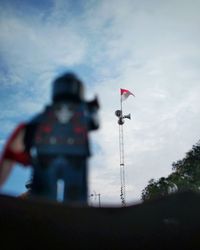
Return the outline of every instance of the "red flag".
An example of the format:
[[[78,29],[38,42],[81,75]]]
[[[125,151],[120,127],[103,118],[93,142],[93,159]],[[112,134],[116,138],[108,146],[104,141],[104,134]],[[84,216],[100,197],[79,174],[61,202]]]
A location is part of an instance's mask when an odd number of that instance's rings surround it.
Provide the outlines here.
[[[121,95],[122,101],[126,100],[130,95],[136,96],[128,90],[126,89],[120,89],[121,93]]]

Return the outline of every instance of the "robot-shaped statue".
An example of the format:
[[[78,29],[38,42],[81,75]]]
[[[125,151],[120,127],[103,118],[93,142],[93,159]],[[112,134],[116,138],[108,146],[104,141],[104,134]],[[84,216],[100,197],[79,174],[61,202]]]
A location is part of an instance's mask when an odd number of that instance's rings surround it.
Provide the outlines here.
[[[31,164],[33,170],[30,191],[31,196],[46,198],[52,200],[57,200],[57,183],[60,178],[64,183],[64,193],[63,202],[87,204],[88,190],[88,179],[87,181],[88,171],[87,160],[90,155],[90,149],[89,145],[88,132],[99,128],[98,113],[99,106],[97,98],[89,102],[84,100],[84,86],[80,79],[73,73],[65,73],[57,78],[53,83],[52,98],[52,104],[46,107],[44,111],[34,117],[31,121],[24,125],[16,132],[11,136],[10,141],[5,148],[0,167],[0,184],[3,183],[7,175],[4,164],[5,158],[20,162],[25,165]],[[22,155],[19,161],[16,156],[9,157],[8,151],[14,151]],[[22,152],[19,152],[19,149],[13,147],[16,139],[21,143]],[[20,135],[21,138],[16,138]]]

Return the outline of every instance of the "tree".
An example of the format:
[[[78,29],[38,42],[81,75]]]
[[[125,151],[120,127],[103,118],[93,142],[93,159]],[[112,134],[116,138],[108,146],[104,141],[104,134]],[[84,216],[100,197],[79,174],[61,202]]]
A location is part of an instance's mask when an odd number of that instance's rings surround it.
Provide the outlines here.
[[[191,190],[196,192],[200,192],[200,141],[195,145],[194,145],[190,151],[186,153],[186,155],[183,159],[176,162],[172,163],[172,173],[167,177],[162,177],[158,180],[151,179],[148,183],[148,185],[143,189],[141,197],[143,201],[149,200],[165,196],[170,194],[173,192],[178,192],[182,191]]]

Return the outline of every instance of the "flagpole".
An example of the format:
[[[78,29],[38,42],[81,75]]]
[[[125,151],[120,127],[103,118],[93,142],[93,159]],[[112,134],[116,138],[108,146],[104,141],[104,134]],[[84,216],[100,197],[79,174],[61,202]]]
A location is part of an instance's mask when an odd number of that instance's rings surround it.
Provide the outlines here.
[[[120,171],[121,189],[121,194],[122,206],[126,206],[126,194],[125,177],[125,172],[124,155],[124,143],[123,126],[123,121],[122,124],[119,124],[119,138],[120,156]],[[123,119],[122,99],[122,94],[120,92],[120,101],[121,115],[121,119]]]
[[[134,96],[129,90],[124,89],[120,89],[120,110],[116,110],[115,113],[115,114],[118,118],[119,130],[119,140],[120,166],[120,179],[121,187],[120,191],[121,191],[120,195],[122,203],[122,206],[126,206],[126,182],[124,156],[124,140],[123,129],[123,125],[125,121],[126,117],[127,119],[131,119],[131,114],[125,115],[123,115],[123,109],[122,102],[126,99],[127,99],[129,95],[133,95]]]
[[[122,104],[122,96],[120,92],[120,102],[121,114],[122,118],[123,117]]]

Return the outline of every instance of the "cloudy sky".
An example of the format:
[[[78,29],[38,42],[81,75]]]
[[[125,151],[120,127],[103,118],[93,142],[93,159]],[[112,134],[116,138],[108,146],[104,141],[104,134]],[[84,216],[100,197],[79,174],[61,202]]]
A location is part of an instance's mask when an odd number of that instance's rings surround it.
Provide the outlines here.
[[[185,153],[200,139],[199,131],[200,123],[200,68],[200,30],[200,0],[170,0],[166,1],[154,0],[82,0],[76,1],[56,0],[44,1],[34,0],[1,0],[0,7],[0,96],[1,120],[0,147],[2,149],[6,139],[18,123],[29,120],[32,116],[50,102],[51,90],[51,83],[55,76],[67,70],[74,71],[84,81],[86,89],[86,99],[90,100],[94,95],[98,95],[101,106],[100,116],[101,126],[98,132],[91,132],[91,147],[93,155],[89,162],[89,183],[90,193],[101,193],[101,202],[105,204],[120,204],[120,190],[118,132],[117,120],[114,114],[115,110],[119,108],[119,88],[127,88],[134,93],[136,97],[130,96],[124,103],[124,112],[132,114],[132,120],[127,120],[124,126],[127,197],[127,203],[140,201],[142,191],[151,178],[158,178],[171,174],[171,163],[184,157]],[[1,192],[17,195],[25,190],[25,184],[30,175],[30,170],[16,166],[8,181]]]

